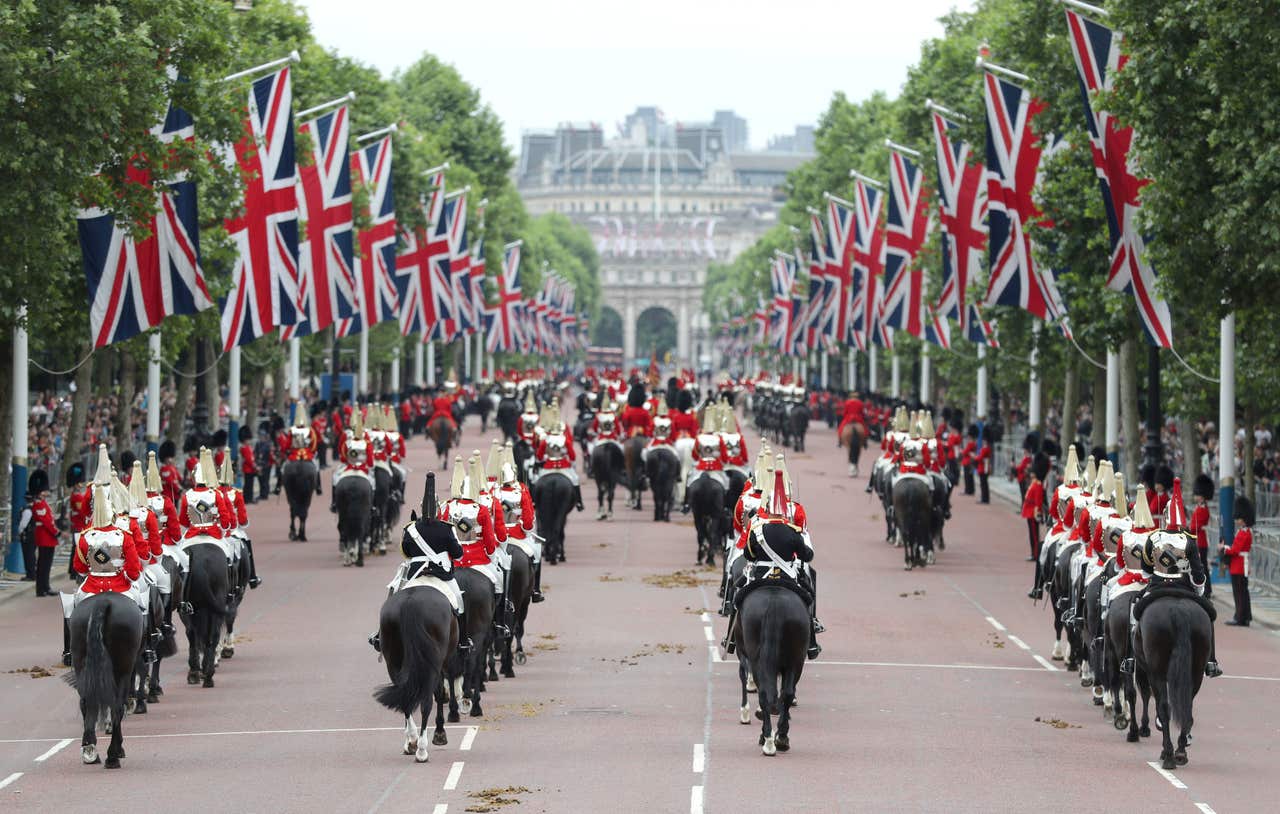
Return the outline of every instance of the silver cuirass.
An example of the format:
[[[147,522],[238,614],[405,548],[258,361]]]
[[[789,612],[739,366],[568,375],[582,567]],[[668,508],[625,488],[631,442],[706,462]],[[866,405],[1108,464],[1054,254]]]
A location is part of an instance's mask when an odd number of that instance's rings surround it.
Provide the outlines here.
[[[123,545],[125,532],[117,528],[106,530],[94,528],[84,532],[87,545],[87,561],[90,573],[97,576],[114,576],[120,573],[123,567]]]
[[[699,434],[696,439],[697,449],[697,457],[701,460],[719,460],[721,452],[720,441],[717,435],[709,434]]]
[[[454,534],[459,543],[463,544],[476,542],[480,535],[480,528],[478,520],[479,504],[474,502],[462,503],[455,501],[449,504],[449,522],[454,526]]]
[[[497,494],[502,507],[504,522],[508,525],[514,525],[520,521],[522,509],[522,492],[518,484],[513,487],[503,486],[499,487]]]
[[[1165,578],[1175,579],[1189,571],[1188,546],[1193,544],[1189,536],[1179,531],[1157,531],[1150,534],[1149,541],[1153,570],[1156,575]]]
[[[220,523],[220,519],[216,499],[216,491],[209,489],[193,489],[186,492],[185,497],[187,508],[187,524],[193,526],[202,526]]]
[[[291,446],[295,449],[305,449],[310,446],[311,438],[311,429],[308,427],[294,427],[290,429]]]
[[[547,434],[545,439],[546,443],[546,458],[549,460],[558,460],[567,457],[567,440],[565,435],[561,432]]]

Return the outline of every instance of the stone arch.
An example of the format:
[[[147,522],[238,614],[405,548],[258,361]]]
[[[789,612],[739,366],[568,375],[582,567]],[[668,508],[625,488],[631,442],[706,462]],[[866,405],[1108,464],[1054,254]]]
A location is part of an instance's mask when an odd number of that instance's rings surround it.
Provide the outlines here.
[[[668,354],[674,355],[677,351],[679,331],[675,313],[664,305],[655,304],[641,310],[636,319],[636,356],[647,358],[656,351],[658,360],[662,361]]]
[[[598,346],[611,347],[623,347],[624,342],[623,323],[621,314],[615,309],[606,305],[601,308],[599,319],[592,328],[592,343]]]

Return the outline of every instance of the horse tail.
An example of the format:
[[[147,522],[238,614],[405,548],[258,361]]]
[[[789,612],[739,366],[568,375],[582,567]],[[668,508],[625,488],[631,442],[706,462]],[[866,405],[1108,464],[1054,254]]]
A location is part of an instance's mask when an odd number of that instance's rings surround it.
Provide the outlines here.
[[[1172,723],[1184,729],[1189,728],[1193,720],[1192,712],[1194,691],[1193,687],[1191,631],[1193,624],[1189,614],[1181,607],[1171,609],[1170,622],[1173,639],[1173,645],[1167,669],[1168,691]]]
[[[404,601],[400,608],[398,624],[403,652],[403,660],[399,671],[392,682],[375,690],[374,697],[379,703],[408,717],[427,699],[431,698],[440,680],[440,672],[443,662],[442,654],[435,652],[434,644],[426,633],[425,620],[417,617],[422,616],[421,608],[412,601]]]
[[[772,707],[777,703],[778,697],[777,678],[781,667],[783,616],[776,596],[771,596],[767,598],[768,607],[761,613],[760,635],[755,662],[753,666],[753,674],[757,684],[757,690],[760,695],[760,706],[768,713],[773,712]]]
[[[105,630],[111,603],[105,599],[94,601],[87,624],[85,665],[77,677],[77,685],[82,699],[89,708],[97,707],[110,709],[118,702],[119,690],[115,677],[113,664],[105,643]]]

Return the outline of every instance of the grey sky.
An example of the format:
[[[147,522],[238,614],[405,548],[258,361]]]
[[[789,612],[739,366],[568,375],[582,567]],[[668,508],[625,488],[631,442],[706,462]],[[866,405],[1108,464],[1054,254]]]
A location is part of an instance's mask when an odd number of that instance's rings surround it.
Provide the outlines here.
[[[317,40],[341,53],[378,67],[386,74],[412,63],[425,50],[456,66],[504,121],[508,142],[517,149],[522,130],[551,128],[561,121],[600,122],[608,136],[636,105],[654,104],[663,110],[667,121],[706,121],[716,109],[730,108],[748,120],[752,147],[763,147],[770,136],[792,132],[795,124],[814,123],[837,89],[858,100],[879,89],[895,95],[918,56],[921,41],[942,33],[936,19],[954,7],[971,8],[973,0],[897,0],[891,3],[841,2],[834,0],[653,0],[633,4],[593,0],[495,0],[455,3],[396,0],[301,0],[311,16]]]

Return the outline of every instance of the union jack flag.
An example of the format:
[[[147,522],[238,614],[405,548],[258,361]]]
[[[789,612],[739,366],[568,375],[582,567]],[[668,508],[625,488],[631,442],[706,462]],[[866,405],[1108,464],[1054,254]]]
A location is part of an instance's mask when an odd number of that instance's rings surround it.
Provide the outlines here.
[[[1094,165],[1101,189],[1108,223],[1111,246],[1111,264],[1107,282],[1108,288],[1133,294],[1144,328],[1151,343],[1164,348],[1172,348],[1172,321],[1168,304],[1157,293],[1156,271],[1146,259],[1145,240],[1139,225],[1140,193],[1149,180],[1137,177],[1130,160],[1134,129],[1121,126],[1111,114],[1095,107],[1094,95],[1112,90],[1116,75],[1128,60],[1120,51],[1121,37],[1115,31],[1066,8],[1066,17],[1079,78]]]
[[[1055,302],[1059,301],[1052,276],[1037,270],[1032,254],[1032,244],[1026,228],[1043,214],[1033,200],[1033,193],[1040,168],[1042,148],[1032,128],[1032,121],[1046,107],[1021,87],[985,71],[985,95],[987,119],[986,156],[988,191],[989,254],[990,278],[985,299],[985,305],[1010,305],[1024,309],[1042,319],[1057,319]]]
[[[869,340],[891,348],[891,336],[881,321],[884,292],[883,285],[883,274],[885,262],[885,233],[880,215],[883,200],[880,191],[858,179],[855,184],[853,255],[853,266],[855,278],[852,308],[852,334],[859,350],[867,350]]]
[[[443,166],[428,170],[430,192],[423,204],[426,226],[400,230],[404,249],[397,258],[396,265],[397,292],[401,306],[399,317],[402,336],[420,333],[424,342],[439,319],[452,318],[451,294],[442,306],[439,301],[442,296],[449,294],[446,276],[443,288],[437,288],[434,256],[448,257],[448,241],[437,232],[445,191],[445,174]]]
[[[450,328],[450,335],[454,337],[469,335],[475,332],[476,316],[474,309],[474,300],[471,289],[470,254],[468,247],[466,189],[446,196],[442,214],[449,247],[449,274],[454,306],[454,318]]]
[[[932,306],[924,305],[923,321],[924,325],[924,333],[923,338],[927,341],[946,349],[951,349],[951,342],[950,323]]]
[[[502,269],[495,279],[497,295],[497,301],[489,311],[492,317],[487,338],[486,347],[490,354],[515,351],[522,346],[521,315],[523,300],[519,272],[522,242],[516,241],[505,246]]]
[[[183,180],[168,185],[168,189],[157,193],[157,212],[140,226],[147,236],[132,237],[117,225],[114,217],[96,208],[79,212],[77,225],[90,301],[90,325],[95,348],[123,340],[159,325],[167,315],[196,313],[212,306],[200,264],[196,191],[194,182]],[[153,131],[163,142],[193,138],[193,123],[188,113],[170,105],[163,123]],[[130,182],[151,186],[150,172],[131,162],[127,171]]]
[[[1000,347],[994,323],[984,318],[976,305],[970,303],[965,332],[966,338],[972,342],[986,345],[993,348]]]
[[[287,67],[252,82],[244,136],[234,149],[245,185],[244,214],[226,221],[225,227],[238,252],[232,273],[232,288],[222,307],[221,330],[224,350],[249,342],[274,330],[277,326],[295,324],[300,318],[298,276],[298,213],[291,89],[291,70]]]
[[[350,160],[353,174],[368,190],[370,227],[357,233],[361,255],[356,261],[356,278],[358,282],[359,310],[350,318],[339,322],[338,336],[343,337],[357,334],[376,323],[399,318],[400,305],[396,282],[396,224],[392,180],[392,137],[388,135],[352,153]]]
[[[970,144],[952,137],[960,127],[935,111],[932,115],[938,173],[939,208],[942,231],[942,288],[935,309],[942,316],[958,319],[963,330],[967,330],[969,310],[966,300],[968,286],[980,264],[987,239],[987,188],[984,179],[985,167],[972,161]]]
[[[840,259],[833,256],[833,249],[829,235],[823,225],[820,213],[816,210],[810,210],[811,270],[820,270],[820,278],[822,285],[821,299],[815,317],[816,340],[828,351],[834,351],[841,338],[838,333],[839,292],[848,290],[841,282]]]
[[[821,345],[825,345],[822,338],[824,312],[827,304],[825,298],[828,292],[826,277],[825,259],[819,254],[821,250],[811,237],[810,250],[808,257],[801,256],[800,260],[808,270],[808,292],[805,304],[804,333],[804,344],[806,349],[816,349]]]
[[[829,304],[834,343],[857,342],[853,329],[855,313],[852,308],[857,292],[853,267],[853,257],[856,205],[827,193],[827,257],[829,265],[828,276],[834,283],[833,299]]]
[[[485,281],[487,269],[484,253],[484,236],[485,232],[484,215],[488,200],[482,199],[477,206],[477,216],[479,224],[478,232],[475,242],[471,245],[469,270],[470,278],[470,288],[472,295],[472,312],[476,317],[477,329],[482,328],[481,321],[481,315],[486,311]]]
[[[887,208],[884,321],[886,325],[902,329],[918,338],[922,336],[923,287],[923,268],[911,268],[926,238],[929,227],[929,215],[922,171],[910,158],[895,150],[890,150],[890,183]]]
[[[789,256],[781,252],[776,252],[771,265],[771,289],[773,297],[770,318],[770,344],[785,353],[789,348],[789,342],[793,335],[791,331],[792,317],[792,306],[791,297],[794,274],[793,262]]]
[[[349,139],[349,110],[345,105],[299,125],[298,132],[310,135],[313,146],[313,161],[299,169],[299,212],[306,225],[307,240],[300,245],[300,297],[304,315],[297,325],[287,327],[281,332],[284,339],[320,331],[339,319],[351,317],[355,311],[356,295],[353,248],[352,195],[349,164],[346,159]]]

